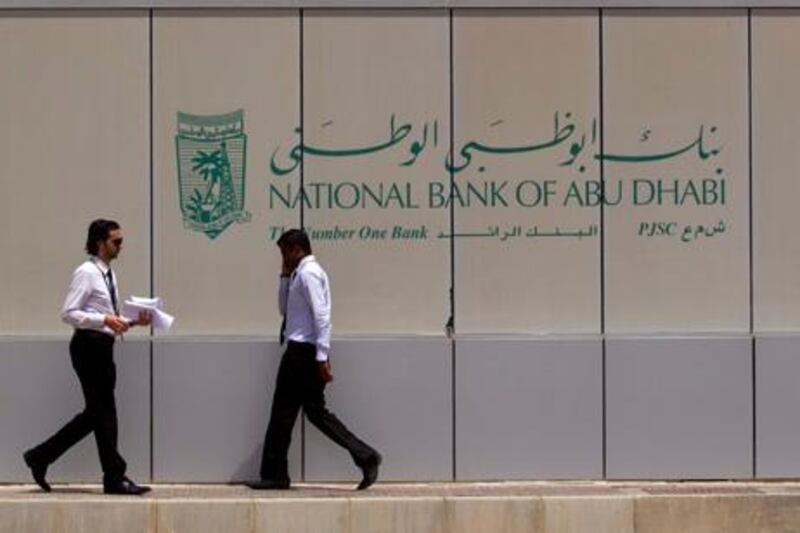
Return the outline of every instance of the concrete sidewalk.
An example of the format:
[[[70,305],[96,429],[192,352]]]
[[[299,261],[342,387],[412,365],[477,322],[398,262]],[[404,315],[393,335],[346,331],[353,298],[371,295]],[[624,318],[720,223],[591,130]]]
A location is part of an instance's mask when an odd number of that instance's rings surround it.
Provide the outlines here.
[[[417,484],[378,484],[366,492],[354,492],[353,485],[331,484],[298,484],[289,491],[257,492],[240,485],[155,485],[153,492],[143,497],[103,496],[100,485],[54,485],[54,492],[45,494],[32,485],[0,485],[0,533],[34,532],[39,533],[199,533],[218,532],[233,533],[304,532],[327,533],[377,533],[410,532],[463,533],[475,532],[496,533],[656,533],[718,532],[723,533],[800,532],[800,482],[574,482],[425,483]]]

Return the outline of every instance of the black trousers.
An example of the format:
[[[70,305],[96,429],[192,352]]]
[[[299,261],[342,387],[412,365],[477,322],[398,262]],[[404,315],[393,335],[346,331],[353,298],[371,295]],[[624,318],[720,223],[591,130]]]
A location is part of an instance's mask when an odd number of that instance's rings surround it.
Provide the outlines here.
[[[72,365],[79,379],[85,401],[85,409],[71,420],[49,439],[33,449],[33,459],[38,463],[48,465],[54,462],[70,448],[80,441],[90,433],[94,432],[105,481],[117,481],[125,475],[126,463],[117,450],[118,430],[114,391],[116,380],[116,370],[113,358],[114,338],[99,332],[88,330],[75,330],[69,346]]]
[[[368,462],[377,452],[358,438],[333,414],[325,406],[324,390],[325,385],[319,372],[315,345],[290,341],[280,363],[270,418],[265,439],[260,474],[262,479],[288,480],[287,456],[293,427],[301,405],[310,422],[336,443],[347,449],[357,465],[361,466]]]

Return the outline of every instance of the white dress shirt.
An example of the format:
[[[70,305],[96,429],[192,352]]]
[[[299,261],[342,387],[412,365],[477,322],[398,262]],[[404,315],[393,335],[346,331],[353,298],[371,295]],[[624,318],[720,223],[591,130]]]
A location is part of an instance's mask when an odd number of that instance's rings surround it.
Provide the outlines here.
[[[104,324],[105,315],[116,315],[112,302],[109,285],[105,280],[110,268],[104,261],[96,257],[91,257],[74,271],[61,314],[62,320],[77,329],[88,329],[102,332],[112,337],[115,335],[113,330]],[[114,280],[113,285],[116,290],[116,278],[112,271],[111,275]],[[118,291],[115,296],[119,302]]]
[[[327,275],[312,254],[304,257],[290,277],[281,277],[279,289],[279,310],[286,320],[285,338],[292,341],[316,344],[317,349],[316,356],[317,361],[327,361],[330,348],[331,324],[331,301],[329,281]]]

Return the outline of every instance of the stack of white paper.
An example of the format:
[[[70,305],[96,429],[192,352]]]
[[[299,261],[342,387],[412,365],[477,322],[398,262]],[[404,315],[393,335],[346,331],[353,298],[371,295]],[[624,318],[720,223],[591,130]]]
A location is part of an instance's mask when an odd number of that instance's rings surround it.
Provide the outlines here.
[[[163,301],[160,297],[150,298],[132,296],[123,302],[122,316],[129,320],[136,320],[142,310],[150,313],[152,318],[152,327],[156,330],[165,332],[169,330],[174,321],[174,317],[163,310]]]

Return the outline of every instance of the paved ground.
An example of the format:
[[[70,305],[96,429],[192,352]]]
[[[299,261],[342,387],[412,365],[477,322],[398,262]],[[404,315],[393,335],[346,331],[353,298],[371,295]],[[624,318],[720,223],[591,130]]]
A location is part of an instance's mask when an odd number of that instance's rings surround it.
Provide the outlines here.
[[[706,482],[643,482],[567,481],[552,482],[544,481],[516,482],[395,483],[379,483],[366,491],[354,491],[355,484],[324,483],[299,483],[285,491],[254,491],[242,485],[196,484],[153,484],[153,491],[144,497],[162,500],[175,499],[210,499],[215,500],[260,498],[327,498],[361,499],[401,497],[485,497],[590,496],[680,496],[703,495],[714,496],[777,495],[800,496],[800,480],[766,482],[762,481],[736,482],[732,481]],[[52,493],[46,494],[33,484],[0,484],[0,500],[54,498],[72,498],[79,499],[103,497],[101,485],[67,484],[54,484]],[[113,499],[120,497],[108,496]]]
[[[100,485],[56,484],[52,493],[44,493],[32,484],[0,485],[0,533],[306,533],[310,532],[341,533],[800,533],[800,480],[766,482],[611,482],[607,481],[379,484],[364,492],[354,491],[355,484],[299,484],[287,491],[253,491],[241,485],[158,484],[144,497],[105,496]]]

